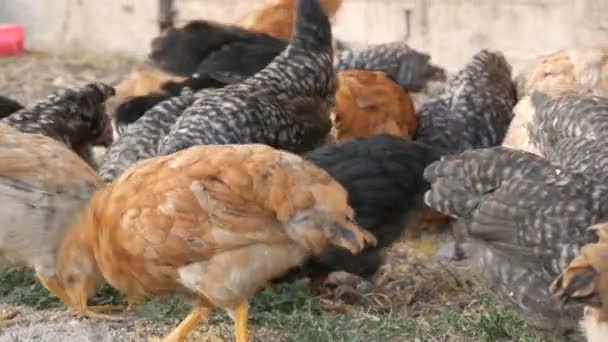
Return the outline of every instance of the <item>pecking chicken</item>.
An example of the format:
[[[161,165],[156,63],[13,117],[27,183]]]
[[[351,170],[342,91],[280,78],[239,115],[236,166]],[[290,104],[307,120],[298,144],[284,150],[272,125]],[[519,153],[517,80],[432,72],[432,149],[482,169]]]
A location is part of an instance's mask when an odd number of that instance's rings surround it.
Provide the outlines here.
[[[360,254],[353,256],[345,249],[337,247],[328,247],[318,256],[312,258],[301,267],[295,268],[287,275],[279,280],[291,280],[298,277],[310,276],[316,279],[322,279],[329,273],[335,271],[344,271],[364,277],[370,277],[376,272],[383,262],[382,250],[400,237],[403,231],[409,227],[425,209],[422,197],[425,191],[429,189],[429,184],[423,178],[424,168],[432,162],[439,159],[439,155],[431,148],[422,144],[397,137],[383,134],[332,145],[326,145],[302,156],[328,173],[348,191],[348,203],[354,210],[357,223],[376,237],[377,245],[363,250]]]
[[[156,156],[158,143],[163,136],[168,133],[171,127],[177,120],[183,111],[194,102],[194,94],[186,90],[179,96],[173,97],[160,103],[146,113],[134,123],[130,125],[112,145],[107,149],[99,168],[98,173],[102,180],[106,182],[110,182],[124,171],[128,167],[135,162]]]
[[[337,245],[355,254],[376,240],[372,235],[355,224],[353,209],[347,205],[347,192],[325,172],[298,156],[262,144],[197,146],[169,155],[146,160],[132,166],[109,185],[95,194],[83,212],[78,223],[69,230],[60,248],[56,294],[79,313],[88,313],[86,298],[99,272],[110,285],[133,297],[151,297],[184,291],[191,296],[194,307],[192,311],[164,341],[183,341],[190,330],[216,307],[226,310],[235,322],[236,342],[247,342],[248,299],[271,279],[304,262],[309,255],[319,253],[329,245]]]
[[[593,235],[587,228],[605,219],[608,215],[608,185],[584,174],[571,173],[534,154],[502,147],[468,151],[431,164],[425,169],[425,177],[431,184],[431,189],[425,196],[425,201],[430,207],[460,220],[457,233],[470,248],[470,253],[478,272],[487,285],[507,303],[513,306],[532,325],[566,335],[574,332],[581,316],[582,306],[562,307],[561,301],[550,294],[550,285],[574,258],[582,246],[593,240]]]
[[[267,34],[276,38],[285,40],[289,40],[292,35],[294,16],[296,4],[296,0],[273,0],[264,7],[258,9],[241,17],[236,20],[236,25],[248,30]],[[325,13],[329,18],[333,18],[341,6],[343,0],[318,0]]]
[[[50,279],[55,276],[57,250],[67,228],[95,190],[101,183],[94,170],[64,144],[58,140],[38,134],[23,133],[3,123],[0,123],[0,196],[0,263],[3,267],[12,266],[33,268],[44,285],[52,288],[54,284]]]
[[[469,149],[491,147],[500,144],[506,132],[512,117],[512,110],[515,103],[515,88],[511,78],[511,67],[501,53],[482,50],[473,56],[472,60],[461,70],[451,78],[443,91],[430,99],[417,112],[418,126],[416,133],[416,139],[431,146],[438,148],[445,154],[455,154]]]
[[[95,167],[95,161],[93,156],[92,145],[98,145],[109,146],[113,140],[112,128],[109,117],[105,113],[104,102],[115,93],[113,88],[102,83],[91,83],[83,86],[61,89],[51,94],[32,105],[18,111],[0,120],[0,122],[13,127],[24,133],[36,133],[48,136],[64,143],[92,166]]]
[[[583,318],[580,323],[581,328],[589,342],[599,342],[604,341],[608,335],[608,225],[604,222],[591,227],[598,233],[599,241],[585,245],[563,273],[556,279],[551,288],[552,293],[560,298],[566,303],[570,301],[581,302],[586,304],[584,311]]]
[[[218,89],[199,91],[193,104],[184,111],[168,134],[161,139],[158,149],[159,154],[166,155],[194,145],[263,143],[277,148],[297,153],[302,153],[313,149],[324,143],[331,128],[330,111],[334,104],[336,84],[332,63],[331,31],[329,22],[316,0],[300,0],[298,4],[295,33],[288,47],[265,68],[255,75],[241,82]]]
[[[539,91],[551,96],[556,96],[573,92],[591,94],[608,97],[608,45],[602,46],[585,46],[565,49],[549,54],[541,56],[534,62],[529,65],[517,76],[516,80],[518,97],[521,98],[527,95],[531,95],[534,91]]]
[[[2,96],[0,96],[0,119],[6,117],[15,112],[24,108],[20,103],[10,98]]]
[[[404,42],[393,42],[367,46],[363,49],[355,48],[346,48],[337,52],[335,58],[334,67],[337,72],[350,69],[374,71],[381,71],[407,91],[414,92],[423,90],[429,81],[444,81],[446,78],[446,73],[444,69],[430,63],[430,55],[421,53],[411,48]]]
[[[388,78],[381,72],[374,72],[358,70],[339,71],[333,119],[336,141],[340,142],[353,138],[360,138],[372,135],[385,133],[409,139],[414,138],[417,122],[413,102],[407,93],[397,84]]]

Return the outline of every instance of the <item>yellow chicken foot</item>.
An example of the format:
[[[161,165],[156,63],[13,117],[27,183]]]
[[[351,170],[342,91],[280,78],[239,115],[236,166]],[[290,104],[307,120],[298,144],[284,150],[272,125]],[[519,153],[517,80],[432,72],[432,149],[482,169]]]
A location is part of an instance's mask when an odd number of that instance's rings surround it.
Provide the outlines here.
[[[248,302],[244,301],[238,305],[234,308],[232,316],[235,323],[235,334],[236,342],[248,342],[248,334],[247,330],[248,320]]]
[[[92,319],[113,320],[123,320],[123,317],[102,314],[102,312],[115,311],[125,311],[125,306],[107,305],[88,306],[87,303],[88,297],[86,288],[82,287],[70,295],[71,299],[69,302],[69,307],[68,312],[74,315],[87,317]]]
[[[190,331],[192,331],[197,324],[201,321],[205,319],[211,312],[213,308],[209,305],[203,305],[195,308],[169,335],[161,339],[153,337],[148,340],[150,342],[181,342],[185,340]]]

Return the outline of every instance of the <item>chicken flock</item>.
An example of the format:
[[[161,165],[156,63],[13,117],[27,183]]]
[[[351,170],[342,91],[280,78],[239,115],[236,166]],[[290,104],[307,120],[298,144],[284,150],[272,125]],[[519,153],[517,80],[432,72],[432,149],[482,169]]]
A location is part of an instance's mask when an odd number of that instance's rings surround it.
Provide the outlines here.
[[[323,279],[336,270],[370,278],[384,262],[383,250],[402,237],[405,230],[451,224],[459,254],[470,258],[484,283],[531,324],[564,337],[581,329],[589,341],[603,341],[608,335],[608,200],[608,186],[603,179],[608,157],[608,46],[572,48],[541,57],[515,78],[508,60],[500,52],[481,50],[453,76],[402,41],[354,48],[332,37],[331,19],[341,6],[341,0],[276,0],[267,7],[238,19],[234,26],[201,20],[168,29],[152,41],[150,57],[159,70],[154,73],[136,71],[117,86],[94,83],[59,90],[28,106],[0,96],[0,196],[1,200],[0,251],[4,266],[32,267],[41,283],[77,315],[114,320],[122,306],[86,304],[95,287],[104,282],[123,292],[128,300],[186,292],[193,311],[161,341],[179,342],[216,307],[225,310],[234,321],[236,342],[247,342],[248,300],[268,283],[307,277]],[[411,97],[435,81],[446,82],[443,88],[417,106]],[[114,96],[121,102],[112,116],[106,114],[105,102]],[[94,156],[92,146],[107,147],[101,159]]]

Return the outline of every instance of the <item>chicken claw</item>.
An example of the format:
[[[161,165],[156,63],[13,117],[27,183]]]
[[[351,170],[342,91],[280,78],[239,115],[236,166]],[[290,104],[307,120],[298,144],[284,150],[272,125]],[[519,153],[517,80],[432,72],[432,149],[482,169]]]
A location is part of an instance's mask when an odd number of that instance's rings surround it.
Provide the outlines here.
[[[3,324],[7,322],[5,321],[9,321],[18,315],[21,312],[18,310],[14,309],[0,315],[0,324]]]
[[[169,335],[161,339],[157,337],[152,337],[148,339],[148,342],[180,342],[184,341],[189,332],[201,321],[205,319],[212,311],[213,307],[209,305],[204,305],[195,308]]]

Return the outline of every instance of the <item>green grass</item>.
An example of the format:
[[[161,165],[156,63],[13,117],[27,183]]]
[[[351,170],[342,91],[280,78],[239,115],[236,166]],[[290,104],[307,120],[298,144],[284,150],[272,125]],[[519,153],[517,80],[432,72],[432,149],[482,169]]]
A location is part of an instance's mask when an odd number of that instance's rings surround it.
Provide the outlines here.
[[[250,322],[256,341],[317,342],[418,341],[478,341],[482,342],[497,341],[551,341],[529,327],[514,313],[501,305],[489,294],[478,296],[472,304],[463,309],[455,305],[445,307],[434,305],[426,313],[415,316],[405,308],[399,311],[380,313],[370,310],[356,309],[346,315],[322,310],[320,300],[311,294],[305,283],[299,282],[289,285],[282,285],[277,292],[270,289],[263,290],[253,298],[250,308]],[[10,270],[0,274],[0,302],[30,306],[41,309],[58,307],[62,305],[38,283],[32,273]],[[146,302],[135,309],[136,316],[155,322],[162,321],[172,324],[185,316],[190,308],[178,297],[168,297]],[[232,335],[232,323],[226,314],[217,309],[209,319],[209,324],[218,327],[222,338],[230,339]],[[118,302],[122,297],[114,290],[106,286],[96,294],[94,301],[98,303]]]

